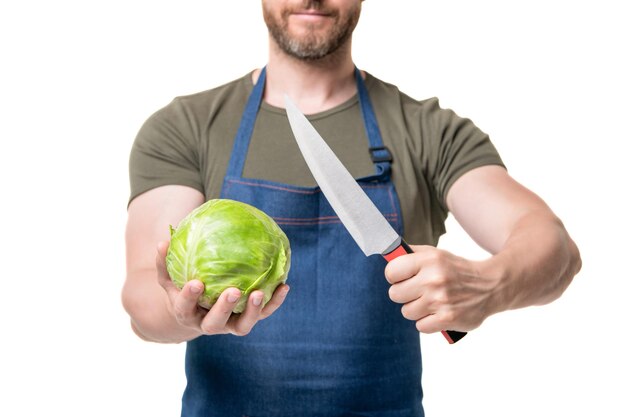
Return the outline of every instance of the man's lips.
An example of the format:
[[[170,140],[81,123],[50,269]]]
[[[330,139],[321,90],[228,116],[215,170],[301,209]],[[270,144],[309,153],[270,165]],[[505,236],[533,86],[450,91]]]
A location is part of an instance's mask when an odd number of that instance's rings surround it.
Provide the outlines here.
[[[308,10],[297,10],[292,12],[291,15],[297,17],[314,19],[319,18],[324,18],[332,16],[332,14],[328,12],[317,10],[310,10],[306,9]]]

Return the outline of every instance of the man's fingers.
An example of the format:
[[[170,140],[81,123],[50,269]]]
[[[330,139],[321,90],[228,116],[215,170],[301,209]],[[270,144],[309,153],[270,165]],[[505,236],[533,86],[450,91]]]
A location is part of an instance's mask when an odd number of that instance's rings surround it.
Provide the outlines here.
[[[405,304],[401,308],[402,315],[407,319],[415,321],[416,328],[421,332],[426,333],[432,333],[447,329],[453,329],[453,325],[458,318],[454,311],[447,308],[441,309],[435,308],[430,304],[422,299],[418,299]]]
[[[239,315],[233,315],[233,311],[242,295],[241,291],[236,288],[228,288],[220,296],[217,301],[206,314],[201,314],[201,309],[197,303],[204,290],[203,283],[197,279],[187,283],[180,291],[171,283],[164,287],[170,292],[175,316],[180,324],[198,329],[208,335],[230,333],[242,336],[249,333],[257,322],[271,315],[283,302],[289,289],[286,285],[282,284],[277,288],[271,300],[263,308],[263,301],[264,295],[262,291],[253,291],[248,298],[245,310]],[[159,253],[163,253],[160,246]]]
[[[222,292],[222,293],[215,304],[211,308],[202,321],[200,325],[201,330],[206,334],[219,334],[228,333],[227,324],[235,307],[241,296],[241,291],[236,288],[229,288]]]
[[[405,280],[417,275],[420,269],[419,257],[416,253],[400,256],[389,262],[385,269],[385,277],[390,284],[394,284]]]
[[[280,284],[275,290],[272,297],[269,302],[265,305],[261,311],[261,319],[264,319],[272,314],[281,306],[285,299],[290,288],[287,284]]]
[[[261,318],[260,313],[262,308],[262,304],[264,296],[264,292],[256,290],[249,295],[245,309],[239,316],[231,316],[228,325],[229,329],[234,335],[243,336],[247,335]]]
[[[409,254],[398,257],[389,262],[385,269],[385,277],[390,284],[394,284],[405,280],[414,277],[424,269],[434,265],[440,265],[446,262],[448,253],[435,247],[426,245],[411,246],[414,253]]]
[[[401,312],[404,317],[409,320],[419,320],[433,313],[426,304],[424,299],[420,298],[406,303],[401,307]]]
[[[408,279],[395,283],[390,286],[388,292],[389,298],[393,301],[400,304],[404,304],[413,300],[419,299],[423,294],[423,287],[422,283],[420,279]]]
[[[439,250],[433,246],[425,245],[410,245],[413,253],[397,257],[390,262],[385,269],[385,276],[388,282],[392,284],[411,278],[419,273],[423,266],[423,262]]]
[[[289,288],[283,284],[277,288],[273,297],[264,308],[262,304],[264,295],[262,291],[255,291],[249,295],[245,310],[239,315],[232,315],[233,311],[242,295],[240,290],[236,288],[229,288],[222,293],[216,302],[206,314],[201,314],[201,309],[197,303],[204,290],[204,284],[198,280],[189,281],[180,291],[172,282],[167,271],[166,258],[169,242],[165,241],[157,244],[156,264],[159,283],[166,291],[171,301],[175,317],[181,325],[198,329],[206,334],[217,334],[232,333],[238,335],[247,335],[258,321],[271,315],[282,303]]]
[[[248,334],[257,323],[259,321],[266,318],[272,314],[281,306],[289,290],[288,285],[282,284],[277,287],[268,303],[264,306],[262,305],[264,297],[263,291],[254,291],[249,297],[246,308],[240,316],[234,316],[230,318],[229,325],[231,332],[236,335],[243,336]]]
[[[204,286],[202,282],[198,280],[193,280],[188,282],[187,282],[174,299],[173,307],[175,316],[179,323],[188,327],[198,328],[201,320],[199,313],[198,301],[204,290]]]
[[[452,330],[455,328],[452,324],[454,319],[452,313],[448,312],[440,312],[440,313],[428,315],[416,321],[416,327],[420,332],[425,333],[434,333],[439,332],[445,330]],[[463,329],[454,329],[460,331]]]
[[[417,320],[415,324],[418,331],[429,334],[437,332],[443,330],[443,329],[440,325],[439,321],[435,315],[428,315],[419,320]]]
[[[414,301],[404,304],[401,309],[402,314],[405,318],[416,322],[415,325],[420,332],[427,333],[433,333],[443,328],[440,327],[440,322],[436,314],[434,314],[425,306],[423,301],[419,300],[414,300]]]

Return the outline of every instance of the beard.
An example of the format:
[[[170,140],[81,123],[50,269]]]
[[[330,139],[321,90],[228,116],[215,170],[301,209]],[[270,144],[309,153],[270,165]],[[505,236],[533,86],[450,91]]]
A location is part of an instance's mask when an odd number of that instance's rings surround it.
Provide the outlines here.
[[[326,14],[334,20],[330,29],[322,30],[311,24],[307,27],[303,36],[297,36],[289,32],[289,15],[295,11],[295,7],[284,9],[274,13],[263,3],[263,13],[270,35],[282,51],[291,56],[302,60],[309,61],[319,60],[332,54],[343,46],[351,36],[360,16],[360,2],[343,15],[338,11],[323,9],[323,0],[302,0],[299,10],[312,9]]]

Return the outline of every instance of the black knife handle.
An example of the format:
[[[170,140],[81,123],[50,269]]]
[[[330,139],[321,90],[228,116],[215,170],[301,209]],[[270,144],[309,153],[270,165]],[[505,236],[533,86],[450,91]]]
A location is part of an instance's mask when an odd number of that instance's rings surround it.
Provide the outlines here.
[[[414,253],[408,244],[402,239],[400,244],[398,247],[384,255],[383,256],[388,262],[397,257],[403,255]],[[453,344],[463,338],[467,333],[463,332],[448,330],[443,330],[441,332],[449,343]]]

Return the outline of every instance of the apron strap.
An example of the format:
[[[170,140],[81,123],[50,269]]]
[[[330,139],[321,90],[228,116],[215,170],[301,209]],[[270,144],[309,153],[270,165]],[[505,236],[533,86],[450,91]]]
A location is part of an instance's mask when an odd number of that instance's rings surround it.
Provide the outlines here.
[[[357,84],[357,88],[362,116],[365,126],[366,133],[369,141],[369,153],[375,165],[375,172],[373,175],[360,179],[365,180],[385,180],[389,178],[391,170],[392,155],[388,148],[384,145],[377,120],[363,79],[360,70],[355,67],[355,77]]]
[[[241,177],[242,175],[250,141],[254,128],[258,111],[261,104],[264,90],[266,75],[266,68],[263,67],[249,97],[245,107],[234,142],[226,175],[228,177]]]

